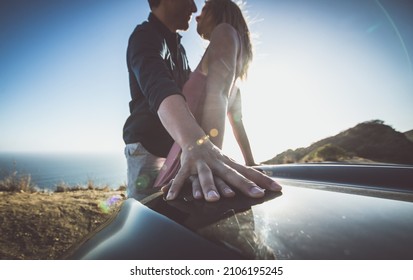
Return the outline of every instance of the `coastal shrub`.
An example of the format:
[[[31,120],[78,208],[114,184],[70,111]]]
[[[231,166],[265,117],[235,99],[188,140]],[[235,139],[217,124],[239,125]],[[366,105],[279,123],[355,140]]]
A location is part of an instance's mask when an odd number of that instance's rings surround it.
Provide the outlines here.
[[[6,175],[1,181],[0,179],[0,191],[11,192],[35,192],[37,191],[37,187],[36,185],[32,183],[30,175],[19,175],[17,171],[15,171],[10,174]]]
[[[347,157],[347,154],[345,150],[340,147],[331,144],[327,144],[319,149],[316,154],[317,154],[317,157],[322,159],[325,161],[339,161]]]
[[[316,149],[304,158],[305,163],[306,162],[313,162],[334,161],[340,161],[345,159],[349,157],[349,153],[348,153],[342,148],[338,146],[336,146],[332,144],[326,144]]]

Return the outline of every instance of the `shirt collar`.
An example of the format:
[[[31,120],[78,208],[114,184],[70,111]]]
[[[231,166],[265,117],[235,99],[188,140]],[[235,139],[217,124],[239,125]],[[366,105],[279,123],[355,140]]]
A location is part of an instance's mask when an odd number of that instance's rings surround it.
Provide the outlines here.
[[[148,19],[149,22],[155,25],[158,30],[162,33],[167,40],[171,40],[179,44],[182,36],[180,34],[172,32],[152,13],[150,13]]]

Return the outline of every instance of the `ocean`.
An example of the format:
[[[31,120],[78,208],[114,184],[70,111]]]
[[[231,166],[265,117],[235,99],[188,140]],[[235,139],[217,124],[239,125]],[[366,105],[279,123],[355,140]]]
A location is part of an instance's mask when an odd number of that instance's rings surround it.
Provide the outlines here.
[[[63,183],[69,186],[78,186],[76,185],[86,186],[90,180],[97,186],[108,186],[113,189],[117,189],[120,186],[126,184],[126,169],[127,171],[126,159],[122,153],[116,154],[36,154],[14,153],[0,153],[0,180],[16,171],[18,175],[30,175],[32,181],[38,188],[46,190],[54,190],[56,186]]]

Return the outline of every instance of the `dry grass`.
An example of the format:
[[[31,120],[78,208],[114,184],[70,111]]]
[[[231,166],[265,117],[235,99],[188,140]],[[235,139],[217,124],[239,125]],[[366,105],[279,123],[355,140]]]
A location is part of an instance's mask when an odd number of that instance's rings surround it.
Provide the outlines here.
[[[0,192],[0,259],[41,259],[57,259],[73,245],[80,241],[88,234],[111,217],[111,214],[118,210],[125,197],[123,191],[101,190],[83,190],[57,193],[53,192],[46,193],[42,192]]]
[[[0,259],[57,259],[68,250],[71,246],[80,241],[88,234],[105,221],[118,209],[125,198],[126,187],[122,186],[115,190],[110,189],[109,186],[98,187],[90,180],[86,186],[70,186],[64,183],[57,184],[55,192],[39,191],[38,187],[32,183],[30,175],[18,175],[16,171],[0,179]]]
[[[36,185],[32,183],[30,175],[19,175],[17,171],[15,171],[10,174],[4,177],[4,179],[0,180],[0,191],[7,192],[34,192],[38,191],[38,189]]]

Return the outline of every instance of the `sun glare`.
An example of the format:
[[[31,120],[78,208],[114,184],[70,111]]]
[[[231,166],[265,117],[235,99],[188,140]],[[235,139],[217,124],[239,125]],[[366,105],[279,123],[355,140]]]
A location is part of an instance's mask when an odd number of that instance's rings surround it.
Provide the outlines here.
[[[406,48],[399,32],[395,33],[394,23],[388,21],[388,15],[384,16],[380,8],[376,7],[378,18],[363,18],[368,16],[354,5],[352,12],[358,13],[359,18],[352,18],[344,14],[336,19],[328,16],[322,17],[310,11],[302,11],[300,15],[279,14],[274,17],[272,34],[262,34],[247,81],[242,85],[243,111],[243,120],[257,161],[265,161],[286,150],[309,146],[314,142],[336,134],[359,123],[373,119],[382,119],[389,122],[402,113],[395,108],[406,110],[406,93],[412,85],[406,81],[406,72],[412,66],[406,67]],[[239,148],[227,134],[225,148],[237,158],[241,158]],[[379,20],[386,23],[376,25]]]

